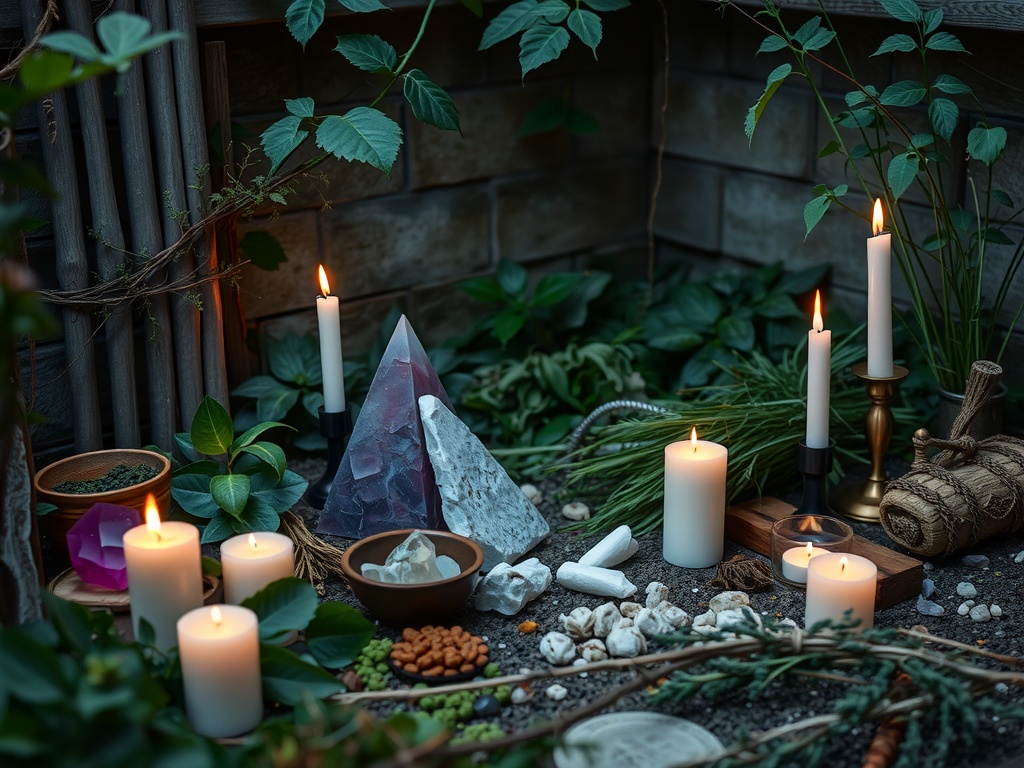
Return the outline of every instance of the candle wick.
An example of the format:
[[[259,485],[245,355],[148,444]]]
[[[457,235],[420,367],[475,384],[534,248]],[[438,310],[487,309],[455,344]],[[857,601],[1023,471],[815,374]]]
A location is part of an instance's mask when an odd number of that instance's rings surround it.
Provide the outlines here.
[[[153,530],[152,532],[158,542],[162,542],[162,537],[160,532],[156,530]]]

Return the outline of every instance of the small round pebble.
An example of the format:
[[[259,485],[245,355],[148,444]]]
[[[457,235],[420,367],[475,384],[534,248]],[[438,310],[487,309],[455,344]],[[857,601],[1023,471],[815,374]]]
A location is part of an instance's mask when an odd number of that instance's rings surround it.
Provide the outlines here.
[[[527,702],[532,698],[533,694],[532,690],[529,690],[522,687],[515,687],[511,693],[510,701],[514,704],[521,704]]]
[[[1000,618],[1003,613],[1000,605],[992,604],[989,609],[990,615],[994,618]]]
[[[530,502],[536,506],[540,505],[544,499],[542,493],[535,485],[529,484],[522,484],[520,489]]]
[[[562,516],[570,520],[577,521],[584,521],[590,519],[591,513],[589,507],[581,502],[572,502],[563,506],[561,512]]]
[[[970,609],[970,615],[969,613],[971,619],[976,622],[988,622],[992,617],[988,607],[983,604],[979,604]]]
[[[989,568],[990,564],[990,561],[988,557],[984,555],[967,555],[962,558],[962,564],[967,567],[979,569]]]
[[[965,616],[969,614],[971,607],[965,602],[960,605],[957,610],[958,615]]]
[[[1022,551],[1016,554],[1014,558],[1014,562],[1018,564],[1024,563],[1024,549]]]
[[[922,589],[921,596],[928,600],[936,592],[936,587],[934,581],[928,578],[925,578],[922,583]]]
[[[553,684],[546,689],[545,694],[547,698],[553,701],[561,701],[565,699],[568,694],[567,688],[559,684]]]
[[[501,711],[501,704],[495,696],[491,695],[480,695],[473,704],[473,712],[475,716],[482,717],[489,717],[498,715]]]
[[[978,593],[976,588],[973,583],[967,582],[959,582],[956,588],[956,591],[958,595],[964,598],[972,598],[976,597]]]

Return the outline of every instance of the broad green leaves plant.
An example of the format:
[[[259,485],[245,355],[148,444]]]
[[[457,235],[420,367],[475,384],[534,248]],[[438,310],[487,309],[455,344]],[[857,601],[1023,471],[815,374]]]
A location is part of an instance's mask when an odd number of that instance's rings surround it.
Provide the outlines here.
[[[172,474],[171,497],[181,510],[205,523],[202,530],[201,543],[216,542],[233,535],[253,531],[276,531],[280,524],[280,514],[289,509],[301,498],[309,483],[287,468],[284,452],[276,444],[260,439],[268,430],[279,427],[292,428],[278,422],[262,422],[235,438],[231,418],[223,406],[211,397],[206,397],[197,410],[188,433],[175,435],[178,448],[191,463],[176,468]]]
[[[941,29],[943,9],[922,10],[914,0],[878,0],[890,17],[910,28],[884,37],[871,56],[910,57],[920,65],[920,79],[902,79],[879,87],[859,80],[844,53],[826,65],[839,68],[855,87],[844,96],[848,109],[835,112],[818,87],[819,68],[810,66],[836,38],[828,14],[813,17],[791,34],[777,5],[767,2],[762,13],[775,27],[761,44],[757,54],[786,51],[794,62],[780,64],[767,78],[765,92],[749,110],[744,129],[750,138],[771,97],[791,74],[808,83],[822,111],[829,115],[833,133],[818,157],[841,156],[851,185],[865,196],[863,201],[851,202],[847,183],[834,187],[817,184],[814,197],[803,209],[808,235],[834,204],[868,218],[872,197],[881,196],[886,212],[886,224],[893,234],[894,254],[910,294],[910,317],[905,321],[936,379],[947,390],[962,391],[975,359],[1001,359],[1011,333],[1024,310],[1024,302],[1011,298],[1011,286],[1024,259],[1024,242],[1013,243],[1003,228],[1022,213],[1008,193],[995,186],[993,168],[1006,146],[1006,129],[990,124],[972,88],[957,77],[940,71],[948,56],[967,53],[956,35]],[[964,113],[982,114],[967,134],[966,156],[978,164],[969,170],[967,199],[973,202],[967,211],[948,192],[949,157],[963,151],[953,143]],[[924,199],[934,212],[925,227],[903,210],[904,202]],[[994,274],[988,246],[1013,246]],[[922,109],[927,112],[926,128],[919,128]],[[999,331],[1000,322],[1009,324],[1008,332]]]

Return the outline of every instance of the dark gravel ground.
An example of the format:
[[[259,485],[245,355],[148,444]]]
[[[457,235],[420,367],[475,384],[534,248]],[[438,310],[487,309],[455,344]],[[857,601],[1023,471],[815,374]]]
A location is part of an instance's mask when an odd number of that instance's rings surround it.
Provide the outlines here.
[[[932,599],[946,609],[942,617],[922,616],[912,600],[876,613],[876,627],[925,627],[933,634],[973,645],[982,641],[985,649],[1002,654],[1024,657],[1024,564],[1014,564],[1014,555],[1024,549],[1024,534],[982,541],[972,552],[990,558],[988,569],[964,567],[959,556],[926,565],[938,589]],[[544,668],[547,664],[539,652],[539,639],[548,631],[561,630],[559,615],[581,605],[594,608],[607,599],[574,593],[556,584],[515,617],[479,612],[467,605],[448,620],[488,639],[493,657],[505,673]],[[728,745],[741,729],[763,730],[829,711],[836,684],[806,679],[797,684],[776,684],[752,702],[742,694],[712,704],[700,698],[668,711],[702,724]],[[671,587],[671,600],[692,615],[705,611],[708,600],[719,591],[708,586],[714,569],[688,570],[669,565],[661,557],[661,535],[655,532],[639,538],[639,552],[619,568],[639,588],[640,602],[647,583],[657,580]],[[506,706],[496,721],[509,733],[540,719],[548,719],[594,699],[628,678],[629,673],[604,672],[558,680],[569,691],[566,699],[557,703],[545,697],[546,680],[535,683],[535,696],[527,703]],[[1024,722],[996,721],[982,715],[978,740],[974,747],[960,746],[943,764],[950,766],[999,766],[1024,765]],[[598,540],[556,531],[531,553],[555,571],[563,561],[576,560]],[[772,590],[751,595],[752,606],[762,614],[789,617],[802,624],[804,593],[777,584]],[[960,581],[972,582],[978,589],[977,601],[1001,606],[1003,618],[979,624],[956,612],[963,599],[955,593]],[[861,766],[873,733],[866,728],[835,745],[826,763],[837,768]],[[566,522],[559,514],[563,502],[556,483],[549,481],[542,488],[546,494],[541,509],[555,530]],[[621,698],[615,710],[655,709],[643,691]],[[328,584],[328,597],[362,607],[343,583],[333,580]],[[879,526],[854,523],[855,533],[880,543],[891,544]],[[300,461],[295,469],[313,480],[320,475],[322,463]],[[518,631],[519,622],[529,619],[539,623],[537,632],[525,636]],[[725,556],[754,553],[727,542]],[[1024,705],[1024,692],[1013,690],[1002,696]],[[392,703],[373,705],[382,714],[406,705]],[[397,636],[395,631],[382,626],[381,636]],[[316,510],[300,509],[315,521]],[[392,679],[391,688],[407,684],[403,681]]]

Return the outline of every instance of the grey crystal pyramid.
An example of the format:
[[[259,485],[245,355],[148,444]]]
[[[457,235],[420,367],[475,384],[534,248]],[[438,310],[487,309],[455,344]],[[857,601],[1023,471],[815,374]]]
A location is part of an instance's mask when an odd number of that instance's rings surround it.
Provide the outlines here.
[[[427,448],[443,503],[443,515],[449,530],[469,538],[481,546],[484,552],[483,571],[489,571],[500,562],[513,563],[543,540],[550,532],[547,522],[475,435],[436,397],[424,395],[419,402]]]
[[[360,539],[384,531],[403,529],[446,529],[431,463],[428,458],[417,404],[419,397],[429,393],[451,410],[451,404],[415,333],[403,314],[400,319],[380,363],[357,419],[348,445],[320,517],[318,532]]]

